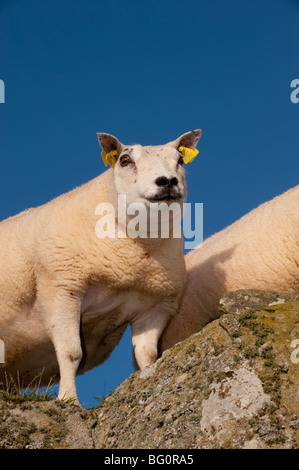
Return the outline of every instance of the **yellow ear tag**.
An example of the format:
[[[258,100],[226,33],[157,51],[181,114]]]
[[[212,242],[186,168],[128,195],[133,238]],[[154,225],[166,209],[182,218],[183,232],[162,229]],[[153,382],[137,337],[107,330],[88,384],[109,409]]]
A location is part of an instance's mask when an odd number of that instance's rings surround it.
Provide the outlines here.
[[[117,155],[117,151],[116,150],[112,150],[114,151],[111,151],[107,154],[103,151],[102,150],[101,155],[103,159],[105,166],[107,166],[109,164],[113,169],[114,165],[114,155]]]
[[[185,164],[192,162],[199,152],[197,149],[192,149],[182,146],[177,149],[181,152],[184,157],[183,160]]]

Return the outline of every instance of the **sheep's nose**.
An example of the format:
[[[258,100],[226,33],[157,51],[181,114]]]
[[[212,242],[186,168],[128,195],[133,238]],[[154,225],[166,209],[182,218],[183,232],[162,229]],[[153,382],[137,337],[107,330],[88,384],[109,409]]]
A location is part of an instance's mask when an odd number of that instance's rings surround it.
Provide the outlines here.
[[[175,177],[174,177],[170,179],[164,176],[160,177],[158,177],[155,181],[155,182],[157,186],[166,186],[170,188],[173,186],[176,186],[178,183],[178,179]]]

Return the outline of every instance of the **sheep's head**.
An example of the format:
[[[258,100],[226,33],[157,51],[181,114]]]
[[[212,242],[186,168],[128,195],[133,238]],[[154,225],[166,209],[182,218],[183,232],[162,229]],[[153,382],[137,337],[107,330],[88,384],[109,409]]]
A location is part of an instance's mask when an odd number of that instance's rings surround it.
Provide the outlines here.
[[[182,135],[177,139],[164,145],[156,146],[145,146],[137,145],[127,146],[123,144],[116,138],[110,134],[100,133],[97,134],[100,145],[103,150],[102,154],[106,165],[109,161],[113,168],[115,189],[117,194],[126,196],[128,205],[132,203],[141,202],[147,206],[151,203],[157,203],[165,202],[170,205],[173,201],[182,204],[186,199],[186,186],[184,164],[185,158],[183,154],[185,149],[194,149],[201,135],[201,130],[194,130]]]

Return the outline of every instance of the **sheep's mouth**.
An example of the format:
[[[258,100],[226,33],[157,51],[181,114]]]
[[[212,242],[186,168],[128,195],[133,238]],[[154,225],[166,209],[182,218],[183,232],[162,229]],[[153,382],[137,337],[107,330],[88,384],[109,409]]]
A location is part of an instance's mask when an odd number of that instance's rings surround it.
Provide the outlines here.
[[[179,198],[168,195],[170,196],[160,197],[156,197],[149,199],[148,200],[148,201],[153,203],[158,202],[173,202],[177,200]]]
[[[147,198],[148,201],[153,203],[156,202],[166,202],[170,203],[179,200],[181,197],[181,193],[178,191],[173,191],[170,189],[166,190],[164,190],[159,192],[154,196],[151,198]]]

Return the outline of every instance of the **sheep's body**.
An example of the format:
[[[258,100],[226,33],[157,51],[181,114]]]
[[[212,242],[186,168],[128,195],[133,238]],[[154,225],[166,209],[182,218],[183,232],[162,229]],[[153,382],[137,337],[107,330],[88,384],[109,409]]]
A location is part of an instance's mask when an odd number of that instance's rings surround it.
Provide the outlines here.
[[[177,175],[176,187],[166,191],[176,191],[182,203],[186,195],[183,167],[177,165],[178,155],[176,142],[155,148],[136,146],[127,149],[114,138],[106,134],[101,134],[103,147],[107,152],[114,145],[120,154],[124,150],[130,153],[135,166],[128,169],[122,168],[120,163],[93,180],[39,207],[31,209],[0,223],[0,337],[5,346],[5,363],[0,366],[0,382],[6,373],[19,378],[22,384],[28,384],[38,374],[42,374],[42,384],[48,383],[49,379],[60,380],[59,398],[76,397],[75,376],[103,362],[109,355],[120,339],[127,325],[131,325],[135,356],[140,369],[156,361],[158,339],[171,315],[176,312],[184,284],[185,272],[182,238],[97,238],[95,228],[100,217],[94,213],[99,203],[106,202],[116,204],[117,186],[127,183],[125,190],[136,201],[138,178],[144,177],[140,184],[143,191],[161,191],[161,184],[154,186],[151,180],[153,171]],[[152,170],[146,159],[146,153],[152,163],[156,158],[156,169]]]
[[[275,290],[279,292],[299,292],[299,186],[298,186],[259,206],[225,229],[205,240],[201,246],[188,253],[185,257],[187,273],[186,285],[178,315],[173,318],[161,338],[161,351],[199,331],[208,323],[219,316],[219,300],[224,293],[241,289],[250,289]]]
[[[99,199],[107,200],[107,191],[110,186],[112,169],[87,184],[42,206],[8,219],[0,223],[0,260],[1,277],[0,292],[1,305],[0,330],[5,346],[5,370],[17,370],[25,382],[29,381],[47,364],[43,377],[45,382],[59,371],[53,344],[43,325],[38,304],[44,301],[35,294],[41,290],[51,299],[50,290],[62,289],[70,298],[79,294],[82,299],[81,306],[83,335],[87,338],[84,342],[88,359],[86,364],[82,361],[81,372],[105,360],[120,338],[133,313],[132,306],[136,312],[146,310],[163,298],[176,297],[175,290],[180,288],[184,268],[181,253],[182,247],[178,240],[165,240],[164,246],[156,240],[156,247],[152,242],[148,241],[151,246],[147,247],[145,240],[141,243],[131,239],[97,239],[94,230],[98,217],[93,213]],[[169,249],[176,251],[172,254],[178,258],[178,267],[174,270],[173,262],[169,255]],[[68,229],[63,223],[66,219],[68,223]],[[146,292],[149,299],[143,299]],[[151,255],[155,248],[155,257]],[[113,311],[113,315],[106,314]]]

